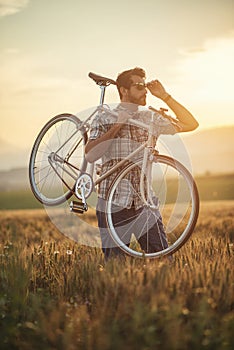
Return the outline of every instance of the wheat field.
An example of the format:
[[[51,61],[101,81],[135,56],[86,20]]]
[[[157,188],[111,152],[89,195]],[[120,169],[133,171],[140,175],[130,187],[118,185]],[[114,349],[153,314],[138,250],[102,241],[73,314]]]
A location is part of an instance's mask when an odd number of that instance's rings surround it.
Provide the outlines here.
[[[233,349],[234,319],[233,307],[234,303],[233,243],[234,237],[233,215],[234,201],[202,202],[200,216],[194,233],[185,246],[175,254],[172,264],[166,259],[148,261],[127,257],[125,261],[114,259],[105,263],[100,249],[83,246],[63,236],[53,225],[43,210],[0,211],[0,345],[1,349],[75,349],[115,350],[130,349],[150,350],[157,349]]]

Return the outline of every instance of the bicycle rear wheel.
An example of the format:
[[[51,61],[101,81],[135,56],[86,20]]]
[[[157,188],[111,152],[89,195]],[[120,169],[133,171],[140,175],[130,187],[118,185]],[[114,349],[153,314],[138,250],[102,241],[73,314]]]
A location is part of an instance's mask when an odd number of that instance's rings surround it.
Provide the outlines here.
[[[81,121],[75,116],[71,114],[62,114],[54,117],[43,127],[34,144],[31,154],[29,166],[29,177],[32,191],[37,199],[43,204],[48,206],[59,205],[72,196],[76,180],[80,173],[84,172],[87,164],[84,155],[84,147],[87,141],[87,134],[84,127],[81,128]]]
[[[126,190],[126,181],[129,181],[131,172],[137,167],[141,168],[142,162],[127,165],[115,179],[110,187],[107,198],[106,209],[106,218],[110,233],[115,245],[119,247],[126,253],[134,257],[158,258],[167,255],[171,255],[183,246],[192,233],[196,224],[199,212],[199,197],[196,185],[192,176],[186,168],[179,162],[169,157],[161,155],[156,155],[152,164],[152,168],[150,177],[151,187],[154,202],[159,204],[157,210],[157,205],[153,206],[147,205],[135,211],[133,210],[134,215],[127,217],[124,211],[121,219],[121,213],[122,208],[117,204],[119,196],[124,187]],[[133,198],[140,198],[139,190],[136,189],[134,183],[130,183],[131,191]],[[116,220],[119,215],[120,219]]]

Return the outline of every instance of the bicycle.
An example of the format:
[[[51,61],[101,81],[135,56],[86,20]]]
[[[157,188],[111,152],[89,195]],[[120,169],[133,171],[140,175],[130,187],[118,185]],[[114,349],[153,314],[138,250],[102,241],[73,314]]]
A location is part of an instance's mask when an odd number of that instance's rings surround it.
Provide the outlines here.
[[[87,200],[98,185],[107,177],[117,171],[116,176],[109,189],[106,202],[105,214],[110,234],[116,244],[126,253],[134,257],[156,258],[172,254],[182,247],[192,234],[198,218],[199,210],[199,197],[196,184],[190,172],[177,160],[169,156],[160,154],[152,145],[155,127],[152,112],[152,118],[149,125],[133,119],[128,120],[133,124],[148,130],[148,140],[131,153],[103,175],[94,180],[94,167],[87,173],[87,163],[84,152],[84,148],[88,139],[89,123],[96,114],[102,112],[115,114],[104,102],[106,88],[110,85],[117,85],[114,80],[97,75],[89,72],[89,77],[100,87],[101,91],[100,103],[83,122],[77,116],[70,114],[61,114],[54,117],[43,127],[35,141],[31,154],[29,166],[29,175],[31,188],[36,198],[46,206],[56,206],[66,201],[74,195],[76,200],[70,202],[70,211],[80,214],[87,212],[88,208]],[[168,246],[159,251],[152,252],[142,251],[138,243],[140,232],[131,232],[134,222],[127,228],[128,232],[120,233],[119,227],[115,227],[112,216],[115,199],[118,188],[132,170],[137,167],[141,169],[140,194],[144,207],[155,215],[160,211],[167,234]],[[164,109],[160,109],[161,114],[173,123],[177,121],[166,114]],[[133,162],[132,159],[143,151],[143,157]],[[125,242],[125,234],[131,235],[130,241]],[[147,219],[144,228],[144,233],[148,224]],[[133,185],[131,190],[135,191]],[[158,111],[150,107],[154,111]]]

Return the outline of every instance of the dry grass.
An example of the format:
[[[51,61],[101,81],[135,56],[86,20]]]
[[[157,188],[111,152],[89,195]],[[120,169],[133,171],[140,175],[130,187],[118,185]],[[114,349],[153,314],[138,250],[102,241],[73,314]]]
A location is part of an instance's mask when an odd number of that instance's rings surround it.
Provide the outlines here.
[[[70,240],[59,233],[42,210],[12,211],[0,211],[0,337],[1,349],[121,349],[233,349],[234,318],[233,309],[234,300],[233,293],[233,249],[234,231],[232,218],[234,201],[225,202],[208,202],[202,205],[198,224],[192,238],[175,256],[172,264],[165,259],[150,261],[128,258],[124,261],[113,260],[105,264],[100,249],[82,246]]]

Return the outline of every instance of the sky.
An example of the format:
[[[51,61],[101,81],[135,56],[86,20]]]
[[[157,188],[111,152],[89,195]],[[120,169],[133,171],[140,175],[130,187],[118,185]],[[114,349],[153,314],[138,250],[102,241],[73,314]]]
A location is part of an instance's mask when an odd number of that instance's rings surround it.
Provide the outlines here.
[[[30,147],[41,128],[52,117],[63,112],[76,113],[99,104],[99,88],[87,77],[90,71],[115,79],[120,71],[139,66],[146,70],[147,80],[159,79],[171,95],[190,110],[200,123],[200,129],[233,124],[234,108],[233,90],[234,74],[233,66],[234,58],[234,0],[228,0],[143,0],[98,0],[0,0],[0,115],[1,121],[0,144],[16,145],[20,147]],[[106,96],[106,103],[118,102],[117,89],[113,86],[108,88]],[[163,106],[156,98],[149,96],[148,103],[156,107]]]

